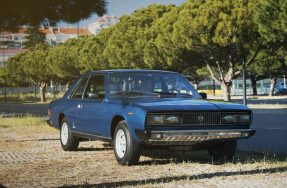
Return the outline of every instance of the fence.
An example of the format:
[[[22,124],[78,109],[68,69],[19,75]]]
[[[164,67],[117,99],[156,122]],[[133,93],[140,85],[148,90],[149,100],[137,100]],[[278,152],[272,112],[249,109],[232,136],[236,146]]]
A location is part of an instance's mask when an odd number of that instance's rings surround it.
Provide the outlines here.
[[[34,92],[34,88],[33,86],[25,87],[18,87],[6,86],[6,101],[9,102],[18,102],[20,101],[27,102],[36,100],[34,98],[35,95]],[[66,86],[59,85],[55,85],[53,86],[47,86],[46,89],[46,98],[57,98],[65,93],[66,89]],[[0,87],[0,102],[4,102],[5,100],[5,91],[4,87]],[[38,87],[36,87],[36,96],[38,102],[40,99],[40,88]]]
[[[201,92],[205,92],[209,95],[213,95],[213,88],[215,88],[215,95],[222,94],[222,89],[220,85],[219,85],[215,82],[213,86],[213,82],[212,80],[210,81],[203,81],[200,83],[199,84],[198,91]],[[269,79],[265,79],[263,80],[257,81],[256,85],[257,93],[257,94],[261,95],[268,94],[271,87],[266,85],[271,83]],[[243,95],[243,80],[234,80],[231,89],[231,95]],[[249,95],[253,95],[253,93],[252,84],[250,79],[247,79],[246,82],[246,94]],[[277,84],[279,82],[283,82],[283,80],[282,78],[278,78],[277,80]]]

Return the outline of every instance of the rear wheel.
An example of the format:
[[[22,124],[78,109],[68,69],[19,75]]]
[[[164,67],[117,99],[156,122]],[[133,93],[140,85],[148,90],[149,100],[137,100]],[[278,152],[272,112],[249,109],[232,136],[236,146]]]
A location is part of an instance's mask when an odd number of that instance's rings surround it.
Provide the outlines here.
[[[60,135],[60,139],[61,145],[63,150],[68,151],[73,151],[77,150],[79,143],[79,139],[72,134],[71,132],[67,121],[64,117],[61,123]]]
[[[135,141],[125,120],[121,120],[118,124],[115,130],[114,137],[114,151],[117,162],[122,165],[133,165],[137,163],[140,157],[140,145]]]
[[[208,149],[209,155],[215,160],[224,160],[225,158],[229,160],[231,160],[233,157],[235,153],[237,145],[237,141],[229,141],[231,142],[227,142],[210,146]]]

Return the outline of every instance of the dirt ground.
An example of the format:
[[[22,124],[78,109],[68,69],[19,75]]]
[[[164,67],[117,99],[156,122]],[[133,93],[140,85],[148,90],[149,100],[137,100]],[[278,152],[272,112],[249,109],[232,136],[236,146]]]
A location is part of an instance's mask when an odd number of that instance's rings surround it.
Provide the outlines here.
[[[1,125],[0,128],[0,187],[85,187],[255,187],[287,187],[287,160],[286,155],[276,156],[266,153],[259,153],[243,151],[237,151],[233,161],[229,162],[213,162],[206,151],[194,152],[173,152],[160,150],[142,151],[142,155],[138,164],[134,166],[121,166],[116,161],[112,147],[106,143],[97,141],[80,143],[79,150],[74,152],[67,152],[63,151],[60,144],[58,131],[39,132],[25,132],[17,131],[8,126]]]

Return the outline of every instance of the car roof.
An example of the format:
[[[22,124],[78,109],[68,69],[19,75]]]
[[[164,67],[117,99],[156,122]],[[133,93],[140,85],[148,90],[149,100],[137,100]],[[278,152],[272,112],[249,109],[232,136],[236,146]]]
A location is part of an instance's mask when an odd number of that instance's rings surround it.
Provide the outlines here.
[[[104,70],[89,72],[82,74],[85,75],[83,74],[99,73],[115,72],[131,72],[129,73],[134,72],[147,72],[162,73],[172,73],[179,74],[179,73],[168,71],[155,70],[151,70],[135,69],[137,70],[133,69],[119,69],[115,70]]]

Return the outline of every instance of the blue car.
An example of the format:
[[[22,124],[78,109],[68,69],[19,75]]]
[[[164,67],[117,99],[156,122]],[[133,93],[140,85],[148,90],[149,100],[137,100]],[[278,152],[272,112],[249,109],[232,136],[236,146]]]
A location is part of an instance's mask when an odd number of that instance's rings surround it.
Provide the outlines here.
[[[234,155],[238,139],[246,139],[254,135],[255,130],[250,129],[252,118],[252,111],[246,106],[227,102],[207,100],[205,93],[198,93],[182,75],[173,72],[145,70],[109,70],[86,73],[80,76],[69,89],[62,98],[51,102],[49,106],[47,123],[60,130],[60,140],[63,150],[68,151],[77,150],[80,141],[97,140],[113,143],[115,156],[120,165],[132,165],[137,163],[140,157],[141,149],[155,147],[176,150],[186,150],[193,151],[206,149],[215,160],[225,158],[231,159]]]

